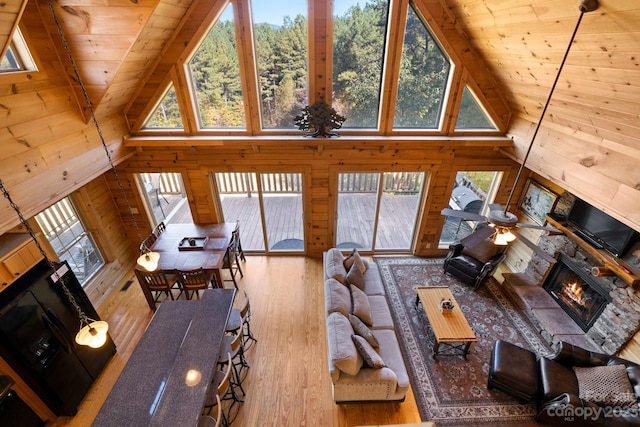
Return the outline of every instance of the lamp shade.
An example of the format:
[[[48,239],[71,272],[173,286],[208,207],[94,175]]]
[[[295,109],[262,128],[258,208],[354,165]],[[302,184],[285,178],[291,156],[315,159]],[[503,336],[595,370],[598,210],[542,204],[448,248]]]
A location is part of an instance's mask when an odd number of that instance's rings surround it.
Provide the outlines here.
[[[137,259],[137,264],[139,265],[148,271],[155,271],[158,267],[158,262],[160,258],[160,254],[158,252],[154,252],[150,251],[143,254]]]
[[[106,342],[108,327],[108,323],[105,321],[93,321],[82,328],[76,335],[75,340],[79,345],[86,345],[93,348],[99,348]]]
[[[493,240],[494,244],[496,245],[505,246],[509,243],[515,240],[516,236],[508,229],[499,229],[495,234]]]

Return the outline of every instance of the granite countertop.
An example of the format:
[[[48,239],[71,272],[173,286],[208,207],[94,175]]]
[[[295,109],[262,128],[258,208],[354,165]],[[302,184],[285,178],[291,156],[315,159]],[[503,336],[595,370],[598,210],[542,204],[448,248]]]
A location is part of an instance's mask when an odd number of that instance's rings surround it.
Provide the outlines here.
[[[94,426],[132,425],[139,426],[195,426],[205,401],[208,387],[216,367],[217,358],[235,293],[235,289],[210,289],[203,292],[200,300],[164,301],[159,307],[93,423]],[[195,374],[196,381],[186,380]]]

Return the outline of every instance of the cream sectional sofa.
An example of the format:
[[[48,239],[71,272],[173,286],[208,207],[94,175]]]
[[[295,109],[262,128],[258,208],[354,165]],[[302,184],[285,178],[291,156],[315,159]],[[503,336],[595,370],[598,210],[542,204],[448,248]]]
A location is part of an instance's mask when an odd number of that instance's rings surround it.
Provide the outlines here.
[[[333,398],[336,403],[371,401],[403,401],[409,387],[409,379],[396,334],[391,314],[386,300],[384,287],[376,264],[363,260],[355,250],[346,257],[335,247],[324,253],[323,263],[325,279],[324,283],[329,372],[333,383]]]

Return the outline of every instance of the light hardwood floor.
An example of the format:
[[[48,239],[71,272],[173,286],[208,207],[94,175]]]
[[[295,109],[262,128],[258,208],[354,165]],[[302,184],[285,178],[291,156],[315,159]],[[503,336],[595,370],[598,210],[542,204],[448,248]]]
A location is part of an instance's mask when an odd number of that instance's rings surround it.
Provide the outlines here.
[[[251,367],[244,385],[247,396],[233,425],[242,426],[309,426],[334,427],[410,423],[420,422],[420,418],[411,390],[404,403],[336,405],[332,400],[330,379],[327,369],[327,349],[325,328],[322,260],[302,257],[273,257],[250,256],[241,265],[246,276],[239,281],[240,293],[245,289],[250,299],[252,314],[251,327],[258,341],[246,354]],[[133,282],[127,291],[119,291],[123,284],[118,284],[97,310],[110,324],[110,333],[117,345],[118,352],[89,392],[75,417],[59,417],[55,423],[48,423],[47,427],[75,426],[84,427],[89,426],[99,410],[151,318],[151,314],[132,271],[129,278]]]

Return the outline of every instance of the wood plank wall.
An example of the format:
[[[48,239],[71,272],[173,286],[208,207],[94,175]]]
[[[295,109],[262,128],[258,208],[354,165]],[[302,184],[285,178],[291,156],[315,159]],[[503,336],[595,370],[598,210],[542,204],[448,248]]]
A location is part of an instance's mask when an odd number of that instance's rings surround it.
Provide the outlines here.
[[[440,210],[447,206],[457,170],[497,170],[505,172],[504,182],[512,183],[518,165],[494,150],[488,150],[484,147],[460,147],[453,149],[437,146],[428,148],[417,144],[412,146],[398,145],[388,149],[378,143],[368,142],[350,142],[346,140],[336,140],[329,142],[310,142],[306,144],[274,143],[258,148],[246,146],[159,148],[143,147],[119,166],[127,175],[127,179],[131,181],[135,172],[181,172],[194,219],[198,222],[218,221],[220,218],[215,210],[209,172],[271,172],[294,171],[302,172],[306,179],[304,201],[306,211],[305,230],[307,238],[307,255],[318,257],[333,244],[336,199],[335,188],[331,184],[338,172],[365,171],[398,171],[403,170],[427,172],[427,196],[424,202],[424,213],[420,222],[416,255],[431,255],[444,253],[437,246],[444,218],[440,214]],[[499,193],[497,200],[504,203],[508,195],[509,186],[505,186]]]

